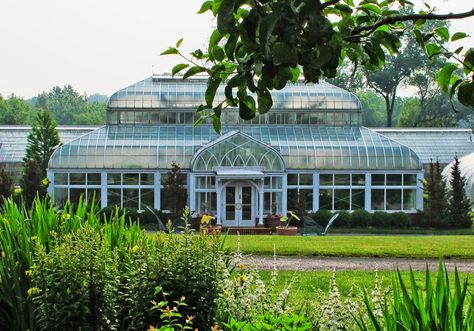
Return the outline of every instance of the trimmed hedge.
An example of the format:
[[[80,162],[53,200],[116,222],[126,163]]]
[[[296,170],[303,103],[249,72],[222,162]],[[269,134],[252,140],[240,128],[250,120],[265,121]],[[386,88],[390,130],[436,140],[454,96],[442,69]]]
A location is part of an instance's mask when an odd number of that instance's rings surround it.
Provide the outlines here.
[[[368,227],[370,226],[380,228],[407,228],[412,226],[412,218],[407,214],[403,212],[387,213],[388,212],[377,211],[372,214],[366,210],[360,209],[351,213],[347,211],[338,211],[334,213],[328,210],[322,209],[308,215],[322,227],[326,227],[330,219],[336,213],[340,213],[333,225],[335,227],[347,228],[364,227]]]

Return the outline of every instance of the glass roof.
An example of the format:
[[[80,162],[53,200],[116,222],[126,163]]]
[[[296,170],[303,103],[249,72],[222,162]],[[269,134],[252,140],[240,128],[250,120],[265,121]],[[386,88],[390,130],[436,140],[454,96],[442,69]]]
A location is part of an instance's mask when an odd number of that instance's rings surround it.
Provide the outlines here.
[[[109,100],[108,109],[171,109],[196,108],[205,102],[205,92],[207,81],[205,77],[184,80],[180,77],[161,77],[153,76],[122,89],[112,95]],[[357,97],[351,93],[340,88],[324,82],[317,84],[306,84],[299,82],[294,85],[289,83],[283,90],[272,90],[273,104],[273,109],[297,109],[320,110],[349,110],[360,111],[361,105]],[[225,100],[224,88],[222,85],[216,93],[215,104]]]
[[[0,163],[19,163],[23,162],[23,156],[24,158],[27,142],[27,138],[32,128],[28,126],[0,126]],[[57,127],[57,129],[62,143],[66,143],[84,134],[88,133],[97,128],[98,127],[81,126],[60,127]]]
[[[369,129],[361,127],[340,127],[278,126],[248,125],[244,126],[223,126],[223,133],[238,130],[272,147],[282,156],[287,169],[304,169],[387,170],[422,169],[417,155],[409,148],[385,137]],[[168,169],[174,160],[183,167],[189,169],[193,155],[205,145],[219,137],[211,125],[202,125],[197,127],[173,125],[163,126],[129,126],[122,125],[103,127],[70,142],[58,148],[53,155],[49,164],[49,168],[83,169]]]
[[[402,128],[398,129],[384,128],[378,129],[373,130],[389,138],[408,146],[414,150],[420,158],[422,163],[427,164],[436,160],[443,164],[449,163],[453,160],[455,153],[459,156],[463,156],[474,152],[474,137],[471,129],[445,129],[441,128],[417,129]]]
[[[196,152],[191,162],[192,171],[213,171],[219,168],[226,167],[239,168],[255,168],[267,171],[276,171],[281,172],[285,170],[284,162],[281,156],[275,149],[239,131],[231,131],[206,145]]]

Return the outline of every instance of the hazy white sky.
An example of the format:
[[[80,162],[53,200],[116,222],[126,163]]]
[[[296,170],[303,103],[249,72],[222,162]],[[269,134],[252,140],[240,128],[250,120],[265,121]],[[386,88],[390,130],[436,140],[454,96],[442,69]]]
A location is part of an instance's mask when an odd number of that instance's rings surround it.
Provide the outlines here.
[[[183,49],[188,52],[205,45],[213,24],[210,14],[196,14],[203,0],[19,0],[0,0],[0,94],[7,95],[12,93],[28,98],[57,85],[70,84],[80,92],[110,94],[117,90],[151,75],[153,67],[155,73],[169,72],[172,66],[180,60],[174,56],[158,56],[162,51],[176,42],[179,38],[184,37]],[[439,12],[459,12],[471,9],[474,5],[474,0],[427,0],[438,5]],[[474,36],[474,17],[453,23],[453,31],[464,31]],[[474,48],[474,38],[463,40],[464,45]],[[419,4],[421,0],[411,0]]]

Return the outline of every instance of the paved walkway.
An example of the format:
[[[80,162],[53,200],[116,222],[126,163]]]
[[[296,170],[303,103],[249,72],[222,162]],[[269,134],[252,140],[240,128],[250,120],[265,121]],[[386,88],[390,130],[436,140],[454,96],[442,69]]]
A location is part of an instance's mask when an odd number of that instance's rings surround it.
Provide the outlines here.
[[[291,257],[277,256],[276,261],[276,266],[278,270],[305,271],[332,271],[333,269],[340,270],[394,270],[397,265],[400,270],[407,270],[411,267],[413,270],[424,271],[427,264],[431,270],[437,270],[438,266],[439,260],[435,259],[417,259],[395,258],[370,258],[348,257]],[[244,256],[244,263],[249,264],[254,264],[260,270],[273,270],[273,256]],[[449,271],[453,271],[456,265],[459,272],[465,272],[474,273],[474,260],[466,260],[446,259],[445,264]]]

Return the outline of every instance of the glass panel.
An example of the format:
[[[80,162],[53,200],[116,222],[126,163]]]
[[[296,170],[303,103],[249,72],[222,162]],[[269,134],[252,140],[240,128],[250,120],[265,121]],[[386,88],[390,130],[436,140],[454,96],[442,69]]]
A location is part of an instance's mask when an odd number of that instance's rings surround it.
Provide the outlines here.
[[[57,185],[67,185],[68,183],[68,173],[55,173],[54,176],[54,184]]]
[[[88,173],[87,176],[87,184],[90,185],[101,185],[101,174],[99,173]]]
[[[87,198],[89,203],[92,203],[90,202],[95,201],[96,206],[100,207],[101,206],[100,201],[101,203],[101,189],[92,189],[88,188],[87,191]]]
[[[108,206],[112,206],[115,205],[120,207],[121,205],[121,189],[108,189],[107,192],[107,204]]]
[[[320,176],[320,180],[319,184],[320,186],[325,185],[333,185],[333,175],[331,174],[321,174]]]
[[[229,185],[226,189],[226,206],[225,210],[226,214],[226,220],[235,220],[235,187]]]
[[[208,200],[208,204],[210,207],[210,213],[215,214],[216,214],[217,210],[217,202],[216,193],[214,192],[207,192]],[[210,200],[210,204],[209,202]]]
[[[141,189],[141,200],[140,209],[142,210],[146,210],[149,208],[154,208],[154,190],[152,189]]]
[[[271,188],[271,177],[265,177],[264,180],[264,188],[269,189]]]
[[[382,189],[373,189],[371,192],[372,197],[372,201],[371,206],[372,210],[385,210],[385,206],[384,199],[385,201],[384,194],[384,190]]]
[[[196,187],[202,189],[206,188],[206,176],[200,176],[196,177]]]
[[[86,190],[81,188],[79,189],[75,189],[71,188],[69,194],[70,194],[69,199],[70,202],[73,203],[78,203],[80,199],[81,195],[82,197],[82,199],[86,199]]]
[[[416,174],[405,174],[404,177],[404,185],[407,186],[413,186],[417,185],[417,178]]]
[[[332,210],[332,189],[320,189],[319,192],[319,209],[325,209]]]
[[[350,190],[348,189],[335,189],[334,192],[334,209],[337,210],[349,210],[350,206]]]
[[[141,178],[141,185],[154,185],[154,174],[152,173],[142,173],[140,174]]]
[[[121,185],[121,174],[119,173],[108,173],[107,176],[107,183],[110,185]]]
[[[166,173],[161,173],[161,185],[165,185],[167,181],[168,177],[168,174]]]
[[[138,206],[139,194],[139,190],[137,189],[123,189],[123,208],[129,208],[138,209],[139,205]]]
[[[365,207],[365,190],[361,189],[352,189],[352,199],[351,210],[364,209]]]
[[[386,192],[386,209],[389,210],[401,210],[401,199],[402,191],[397,189],[387,189]]]
[[[85,173],[70,173],[70,185],[84,185],[86,184],[85,180]]]
[[[352,185],[356,186],[357,185],[365,185],[365,174],[352,174]]]
[[[138,185],[139,183],[139,174],[135,173],[124,173],[123,176],[123,185]],[[124,201],[124,206],[125,204],[125,199]]]
[[[299,204],[298,209],[302,211],[308,211],[313,209],[313,190],[311,189],[300,189],[299,194]]]
[[[264,213],[268,214],[272,213],[271,208],[271,193],[269,192],[265,192],[264,195]]]
[[[241,206],[242,204],[242,219],[245,220],[251,220],[252,218],[252,188],[248,186],[243,186],[242,189]]]
[[[54,200],[58,206],[62,206],[67,200],[68,190],[67,188],[55,188],[54,191]]]
[[[287,185],[296,185],[294,186],[298,185],[298,174],[288,174]]]
[[[335,181],[334,185],[345,185],[349,186],[350,184],[350,175],[348,174],[335,174]]]
[[[385,184],[385,175],[383,174],[372,174],[372,185],[379,185],[384,186]]]
[[[299,181],[300,179],[299,185],[312,185],[313,183],[313,175],[311,174],[300,174],[300,176]]]
[[[297,210],[298,208],[298,190],[296,189],[288,189],[287,192],[287,206],[288,210]]]
[[[409,190],[405,189],[404,191],[403,189],[403,210],[415,210],[416,208],[416,190]]]
[[[397,185],[401,186],[402,184],[402,175],[400,174],[387,174],[387,186],[392,186]]]

